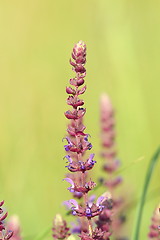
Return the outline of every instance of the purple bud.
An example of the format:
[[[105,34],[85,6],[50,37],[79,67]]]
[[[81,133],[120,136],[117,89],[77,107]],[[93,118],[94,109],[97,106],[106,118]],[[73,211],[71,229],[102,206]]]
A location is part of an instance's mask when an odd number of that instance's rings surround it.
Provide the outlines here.
[[[0,207],[4,204],[4,200],[0,202]]]
[[[66,87],[66,91],[68,94],[72,94],[75,95],[75,90],[70,87]]]
[[[81,78],[77,80],[77,86],[80,86],[84,84],[84,80],[85,79]]]
[[[0,218],[0,222],[4,220],[8,215],[8,212],[7,212],[1,217]]]

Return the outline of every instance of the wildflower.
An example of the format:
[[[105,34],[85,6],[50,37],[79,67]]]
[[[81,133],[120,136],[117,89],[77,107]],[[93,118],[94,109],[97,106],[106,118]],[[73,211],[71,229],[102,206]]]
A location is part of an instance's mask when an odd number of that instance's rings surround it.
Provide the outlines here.
[[[69,152],[67,151],[75,152],[79,154],[81,153],[81,154],[85,152],[86,150],[90,150],[92,148],[92,144],[88,142],[88,139],[85,135],[83,138],[82,136],[80,140],[79,138],[79,142],[77,145],[76,141],[72,140],[68,137],[64,138],[67,140],[68,144],[66,145],[64,145],[65,151]]]
[[[69,231],[69,227],[68,229],[67,224],[65,220],[63,220],[60,214],[57,214],[54,219],[53,223],[53,227],[52,229],[53,233],[52,237],[53,235],[54,239],[65,239],[71,235]]]
[[[73,180],[69,178],[66,178],[62,180],[65,180],[71,184],[71,186],[67,189],[71,192],[75,192],[88,193],[88,191],[89,191],[94,188],[96,184],[92,181],[91,180],[88,182],[84,184],[86,185],[82,186],[78,186],[74,181],[73,183]]]
[[[94,154],[90,154],[90,156],[85,162],[81,161],[73,161],[71,157],[68,155],[65,156],[65,158],[67,158],[69,165],[65,166],[67,167],[69,171],[73,172],[77,172],[80,171],[84,173],[86,171],[92,169],[94,165],[97,162],[93,160],[94,156]]]
[[[82,207],[82,206],[78,204],[76,200],[72,199],[66,202],[67,206],[72,210],[72,214],[75,215],[80,216],[78,217],[82,217],[84,216],[88,218],[92,218],[99,215],[102,211],[104,207],[103,204],[104,198],[105,197],[101,196],[97,199],[96,204],[91,202],[87,202],[85,207]]]

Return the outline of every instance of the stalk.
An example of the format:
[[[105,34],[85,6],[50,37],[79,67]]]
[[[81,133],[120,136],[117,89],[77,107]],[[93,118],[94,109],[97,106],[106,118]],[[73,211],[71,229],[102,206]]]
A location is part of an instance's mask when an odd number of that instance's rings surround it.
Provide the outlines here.
[[[132,238],[132,240],[139,240],[139,236],[140,232],[141,223],[143,211],[144,206],[148,189],[154,169],[159,157],[160,153],[160,147],[159,147],[153,156],[149,164],[148,170],[146,176],[144,184],[142,191],[142,195],[138,205],[137,214],[135,222],[135,226]]]

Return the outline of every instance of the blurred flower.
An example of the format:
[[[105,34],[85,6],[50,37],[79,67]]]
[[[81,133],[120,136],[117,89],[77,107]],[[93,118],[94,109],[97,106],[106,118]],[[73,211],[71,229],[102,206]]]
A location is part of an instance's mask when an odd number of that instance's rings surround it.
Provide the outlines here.
[[[11,238],[11,240],[20,240],[22,239],[21,235],[21,231],[19,217],[16,215],[14,215],[10,217],[7,223],[6,229],[10,230],[14,233],[13,234]]]
[[[149,239],[153,239],[153,238],[157,240],[160,239],[160,203],[157,208],[155,210],[151,219],[150,231],[149,231],[148,235]]]
[[[65,239],[71,235],[69,231],[69,227],[68,229],[67,224],[65,220],[63,220],[60,214],[57,214],[54,219],[53,224],[52,232],[53,230],[53,235],[52,235],[54,239]]]

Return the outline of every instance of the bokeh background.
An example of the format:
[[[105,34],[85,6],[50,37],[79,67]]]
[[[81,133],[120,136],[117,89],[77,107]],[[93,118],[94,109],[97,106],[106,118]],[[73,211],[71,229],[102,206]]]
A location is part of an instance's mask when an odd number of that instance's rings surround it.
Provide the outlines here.
[[[62,139],[65,134],[67,121],[63,113],[67,109],[65,88],[68,83],[68,79],[73,75],[68,61],[73,45],[81,39],[87,43],[87,91],[84,97],[86,102],[87,112],[85,120],[87,127],[87,132],[92,136],[91,140],[94,146],[93,151],[98,155],[100,149],[99,142],[99,97],[102,92],[108,93],[112,100],[116,112],[117,146],[124,169],[122,173],[126,188],[125,193],[131,192],[128,198],[135,200],[139,198],[143,184],[148,162],[153,153],[159,145],[160,123],[159,93],[160,89],[160,18],[160,1],[124,0],[118,1],[100,0],[83,0],[79,1],[67,0],[11,0],[6,1],[0,0],[0,199],[5,199],[7,209],[10,215],[17,213],[22,223],[23,235],[29,239],[45,230],[51,223],[54,216],[57,212],[65,214],[65,210],[61,204],[64,200],[70,199],[70,194],[66,191],[67,184],[62,182],[65,172],[63,157],[64,153]],[[141,239],[145,239],[152,212],[159,200],[158,190],[160,186],[159,175],[159,164],[155,171],[149,191],[150,196],[146,201],[141,234]],[[100,168],[102,163],[100,159],[94,171],[94,180],[101,175]],[[136,208],[134,205],[129,215],[132,229]],[[136,164],[131,164],[139,159]]]

